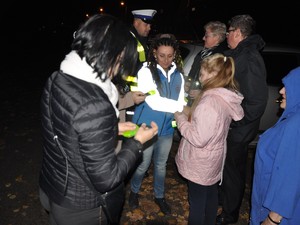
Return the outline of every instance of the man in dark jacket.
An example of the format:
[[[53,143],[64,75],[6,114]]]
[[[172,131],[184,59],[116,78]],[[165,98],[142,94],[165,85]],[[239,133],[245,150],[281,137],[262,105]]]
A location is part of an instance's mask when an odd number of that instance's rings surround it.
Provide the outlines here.
[[[230,50],[224,52],[225,55],[233,57],[235,61],[235,77],[239,83],[241,93],[245,96],[242,105],[245,115],[243,119],[237,122],[232,122],[227,141],[227,154],[224,167],[223,180],[220,190],[220,202],[222,206],[222,212],[217,218],[216,225],[222,225],[234,223],[238,221],[240,208],[244,194],[246,174],[246,168],[248,149],[248,145],[257,136],[260,120],[265,110],[268,98],[268,90],[266,80],[266,70],[263,58],[260,53],[265,44],[261,36],[255,33],[255,22],[251,16],[247,15],[237,15],[230,20],[227,32],[227,42]]]

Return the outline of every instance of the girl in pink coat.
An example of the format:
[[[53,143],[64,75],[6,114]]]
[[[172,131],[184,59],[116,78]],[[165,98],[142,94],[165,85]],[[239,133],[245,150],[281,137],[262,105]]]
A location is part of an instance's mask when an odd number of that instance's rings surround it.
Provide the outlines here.
[[[177,126],[182,136],[178,152],[175,159],[180,174],[187,179],[188,185],[188,194],[190,209],[188,223],[190,225],[214,225],[218,206],[218,186],[222,179],[222,173],[226,152],[226,139],[232,119],[236,121],[243,119],[244,113],[241,104],[243,97],[238,90],[238,85],[234,77],[234,72],[235,68],[233,59],[230,57],[226,57],[221,54],[215,54],[204,59],[201,63],[199,78],[202,87],[199,95],[191,107],[185,107],[184,112],[176,112],[175,115]]]

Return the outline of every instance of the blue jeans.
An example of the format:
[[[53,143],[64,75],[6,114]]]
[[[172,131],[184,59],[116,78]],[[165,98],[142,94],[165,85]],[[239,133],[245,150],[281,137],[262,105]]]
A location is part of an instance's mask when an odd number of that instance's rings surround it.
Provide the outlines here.
[[[166,169],[167,162],[170,150],[171,150],[173,138],[173,135],[166,136],[159,136],[158,138],[151,146],[144,150],[143,155],[143,161],[139,165],[135,171],[131,180],[131,192],[138,193],[140,189],[144,176],[149,167],[151,163],[153,157],[154,185],[154,192],[155,198],[164,198],[165,183]]]

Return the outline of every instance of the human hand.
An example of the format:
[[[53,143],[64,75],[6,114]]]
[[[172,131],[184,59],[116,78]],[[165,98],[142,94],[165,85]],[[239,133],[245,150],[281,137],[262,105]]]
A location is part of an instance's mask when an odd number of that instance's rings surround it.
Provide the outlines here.
[[[274,225],[274,223],[272,223],[267,217],[265,220],[260,223],[260,225]]]
[[[187,106],[184,106],[182,112],[180,112],[178,111],[174,113],[174,118],[177,122],[179,116],[183,115],[183,114],[188,117],[190,113],[191,107]]]
[[[127,121],[128,122],[119,122],[118,125],[119,131],[119,135],[122,135],[125,131],[134,130],[136,129],[136,124],[135,124],[131,122]]]
[[[174,119],[177,120],[178,118],[182,113],[183,112],[178,112],[178,111],[174,113]]]
[[[139,104],[145,100],[146,96],[143,92],[139,91],[135,91],[133,92],[132,93],[132,97],[135,104]]]
[[[280,224],[283,217],[279,214],[273,211],[271,211],[265,219],[265,220],[260,223],[260,225],[269,225]]]
[[[182,112],[187,116],[190,114],[191,108],[192,107],[186,106],[185,105]]]
[[[158,132],[158,127],[156,123],[152,121],[151,123],[151,127],[147,127],[146,124],[143,123],[138,130],[134,138],[143,144],[154,137]]]

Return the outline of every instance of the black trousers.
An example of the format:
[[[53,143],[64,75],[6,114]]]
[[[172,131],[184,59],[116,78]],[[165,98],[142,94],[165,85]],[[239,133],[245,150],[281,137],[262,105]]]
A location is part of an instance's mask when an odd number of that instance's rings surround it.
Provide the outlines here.
[[[219,188],[219,202],[222,206],[223,210],[222,212],[228,222],[229,221],[235,222],[238,220],[240,207],[242,202],[245,188],[246,178],[247,161],[248,153],[248,146],[249,142],[243,143],[238,143],[228,140],[227,141],[227,153],[224,167],[222,184]]]
[[[188,225],[214,225],[217,212],[218,204],[218,183],[209,186],[205,186],[189,181],[188,182],[188,192],[189,202],[190,208],[188,221]]]
[[[109,224],[107,223],[105,215],[101,207],[93,208],[95,209],[82,210],[78,210],[68,209],[60,206],[51,201],[48,197],[43,191],[41,188],[39,191],[41,204],[49,214],[49,224],[52,225],[105,225]]]

